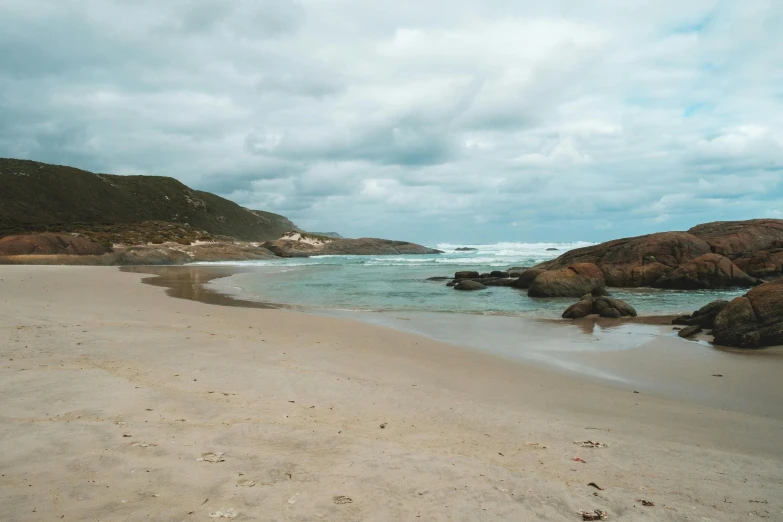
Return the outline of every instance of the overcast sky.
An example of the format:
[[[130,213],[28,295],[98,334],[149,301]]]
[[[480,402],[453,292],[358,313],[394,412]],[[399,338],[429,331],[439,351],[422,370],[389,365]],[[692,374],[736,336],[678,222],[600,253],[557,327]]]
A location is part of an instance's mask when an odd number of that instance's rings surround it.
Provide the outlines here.
[[[460,242],[600,240],[655,231],[683,229],[704,221],[783,216],[783,2],[779,0],[499,0],[495,1],[243,0],[0,0],[0,156],[34,159],[108,173],[169,175],[195,188],[215,192],[248,207],[282,213],[307,230],[432,242]]]

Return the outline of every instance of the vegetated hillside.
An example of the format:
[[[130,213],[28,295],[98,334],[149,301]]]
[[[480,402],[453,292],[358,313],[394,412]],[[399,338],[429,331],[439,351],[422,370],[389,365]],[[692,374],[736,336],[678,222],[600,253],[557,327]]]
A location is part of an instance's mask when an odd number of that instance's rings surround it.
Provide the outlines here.
[[[248,241],[261,241],[278,238],[285,232],[297,229],[286,217],[267,212],[249,210],[214,194],[195,190],[170,177],[156,176],[126,176],[90,173],[79,169],[24,160],[0,158],[0,236],[18,233],[42,231],[68,231],[88,228],[95,225],[123,225],[153,221],[186,224],[191,228],[218,236],[226,236]]]

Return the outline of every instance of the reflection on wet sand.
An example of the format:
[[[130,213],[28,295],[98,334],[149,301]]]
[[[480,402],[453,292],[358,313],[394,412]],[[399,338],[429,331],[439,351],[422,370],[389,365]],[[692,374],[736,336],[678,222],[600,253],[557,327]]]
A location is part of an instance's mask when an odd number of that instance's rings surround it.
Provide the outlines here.
[[[204,303],[225,306],[272,309],[277,308],[289,308],[285,306],[266,302],[239,299],[216,292],[206,287],[207,282],[250,270],[236,267],[214,266],[130,266],[119,269],[125,272],[149,274],[153,276],[142,279],[143,283],[165,288],[167,295],[177,298],[192,300]]]

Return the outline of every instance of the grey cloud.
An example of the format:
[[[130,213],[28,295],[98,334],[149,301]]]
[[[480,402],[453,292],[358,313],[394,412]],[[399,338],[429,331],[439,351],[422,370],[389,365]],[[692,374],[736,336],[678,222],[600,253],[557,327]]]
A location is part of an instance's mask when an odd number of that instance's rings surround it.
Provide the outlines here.
[[[535,2],[531,0],[488,2],[456,0],[446,9],[419,1],[401,0],[383,7],[357,0],[91,1],[5,0],[0,18],[0,154],[56,162],[104,172],[169,174],[198,188],[216,191],[245,205],[284,213],[298,223],[354,235],[384,235],[422,241],[472,241],[604,238],[693,225],[699,221],[771,214],[783,206],[783,148],[778,93],[783,74],[775,22],[783,17],[783,5],[762,0],[735,2],[663,0],[642,7],[620,0]]]

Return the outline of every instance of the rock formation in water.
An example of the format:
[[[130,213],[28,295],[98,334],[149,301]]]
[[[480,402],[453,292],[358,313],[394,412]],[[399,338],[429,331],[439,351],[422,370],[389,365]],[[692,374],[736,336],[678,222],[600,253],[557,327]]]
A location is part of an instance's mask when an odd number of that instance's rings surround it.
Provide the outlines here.
[[[603,272],[593,263],[576,263],[564,268],[549,270],[535,277],[530,284],[528,291],[529,297],[579,297],[586,294],[601,295],[605,294],[605,282]]]
[[[607,296],[603,296],[595,297],[591,294],[586,294],[576,303],[568,307],[562,314],[562,318],[575,319],[582,318],[592,314],[596,314],[608,318],[636,317],[637,313],[635,309],[625,301]]]
[[[597,245],[572,250],[551,261],[544,262],[536,267],[547,271],[562,269],[577,263],[593,263],[603,272],[606,285],[612,287],[639,287],[643,286],[686,289],[733,287],[749,287],[762,282],[757,278],[783,275],[783,220],[759,219],[746,221],[709,223],[694,227],[686,232],[665,232],[611,241]]]
[[[748,348],[756,348],[775,345],[783,345],[783,279],[765,283],[752,289],[743,296],[733,299],[715,316],[713,328],[714,342],[720,345]]]
[[[280,257],[306,257],[316,255],[370,255],[439,254],[443,251],[408,242],[373,238],[360,238],[358,239],[335,239],[316,244],[306,242],[283,239],[265,242],[261,245]]]

